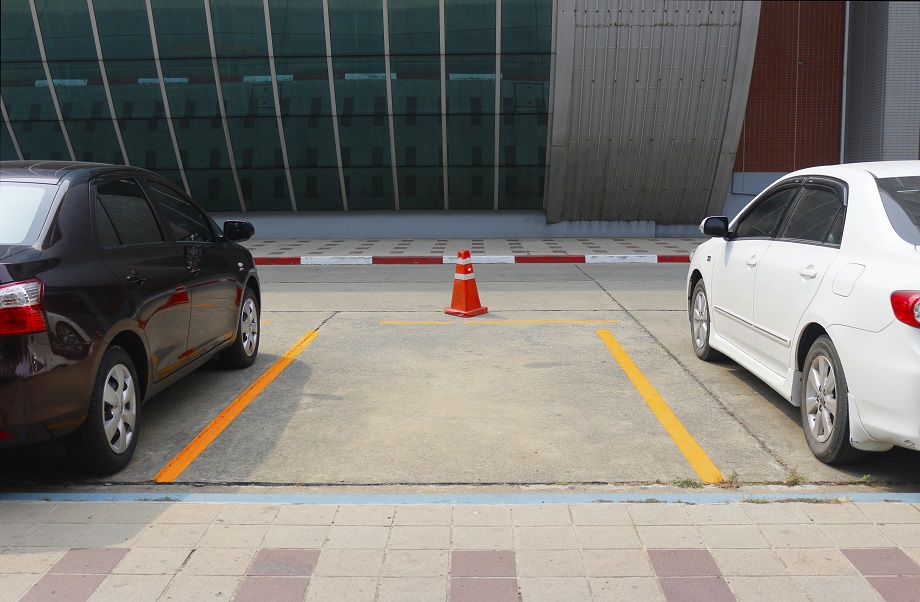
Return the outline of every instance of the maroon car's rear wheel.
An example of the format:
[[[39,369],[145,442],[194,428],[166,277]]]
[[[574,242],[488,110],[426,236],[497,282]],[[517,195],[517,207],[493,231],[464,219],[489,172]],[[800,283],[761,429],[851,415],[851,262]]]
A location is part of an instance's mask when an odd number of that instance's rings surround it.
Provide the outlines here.
[[[83,425],[64,440],[72,462],[82,471],[99,474],[109,474],[122,469],[130,462],[137,445],[139,430],[141,392],[138,387],[138,381],[134,364],[127,352],[122,347],[112,346],[106,350],[97,373],[86,419]]]

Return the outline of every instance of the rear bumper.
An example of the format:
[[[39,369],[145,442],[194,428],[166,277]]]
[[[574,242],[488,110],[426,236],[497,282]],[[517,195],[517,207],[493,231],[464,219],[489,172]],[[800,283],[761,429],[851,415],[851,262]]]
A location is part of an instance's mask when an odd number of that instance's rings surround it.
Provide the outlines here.
[[[91,345],[78,361],[57,353],[53,348],[46,333],[34,335],[0,338],[0,447],[9,447],[33,443],[68,434],[80,427],[85,417],[93,383],[93,367],[97,348]]]
[[[832,335],[842,359],[848,387],[856,406],[856,414],[866,434],[878,443],[920,450],[920,330],[895,321],[877,334],[850,328],[836,328]]]

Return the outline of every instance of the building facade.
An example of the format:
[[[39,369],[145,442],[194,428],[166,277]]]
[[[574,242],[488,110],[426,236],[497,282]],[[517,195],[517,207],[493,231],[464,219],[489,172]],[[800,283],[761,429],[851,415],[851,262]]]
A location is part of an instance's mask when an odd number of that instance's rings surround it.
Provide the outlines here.
[[[916,87],[918,37],[909,33],[920,12],[912,3],[776,2],[637,0],[4,0],[0,8],[0,157],[4,159],[64,159],[138,165],[168,175],[210,211],[274,216],[277,223],[335,215],[341,225],[364,220],[366,233],[387,219],[405,221],[420,215],[475,216],[469,228],[512,214],[539,215],[542,224],[600,224],[593,233],[648,235],[699,222],[704,215],[734,210],[773,177],[804,166],[840,161],[843,139],[853,148],[845,158],[915,158],[920,129],[917,106],[902,99]],[[846,61],[860,68],[859,75],[846,78]],[[881,143],[871,138],[882,123]]]

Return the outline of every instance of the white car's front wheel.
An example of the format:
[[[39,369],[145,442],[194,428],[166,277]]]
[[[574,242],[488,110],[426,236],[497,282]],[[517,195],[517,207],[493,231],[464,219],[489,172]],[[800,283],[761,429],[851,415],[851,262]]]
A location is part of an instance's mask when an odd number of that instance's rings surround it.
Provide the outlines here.
[[[856,462],[864,457],[865,453],[850,446],[848,391],[845,375],[837,351],[830,338],[824,334],[814,342],[805,360],[802,382],[802,392],[801,419],[806,440],[815,457],[826,464],[844,464]]]
[[[690,316],[691,326],[691,338],[695,353],[701,360],[710,361],[720,358],[722,354],[711,348],[709,343],[711,326],[710,312],[707,294],[703,281],[699,280],[693,288]]]

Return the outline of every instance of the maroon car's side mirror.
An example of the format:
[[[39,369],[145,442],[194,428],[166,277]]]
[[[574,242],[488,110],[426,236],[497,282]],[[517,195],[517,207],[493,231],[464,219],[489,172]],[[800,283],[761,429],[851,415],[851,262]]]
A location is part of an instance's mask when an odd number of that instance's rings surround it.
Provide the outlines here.
[[[235,242],[241,242],[251,239],[255,232],[254,226],[251,223],[244,221],[229,220],[224,222],[223,229],[225,239]]]

